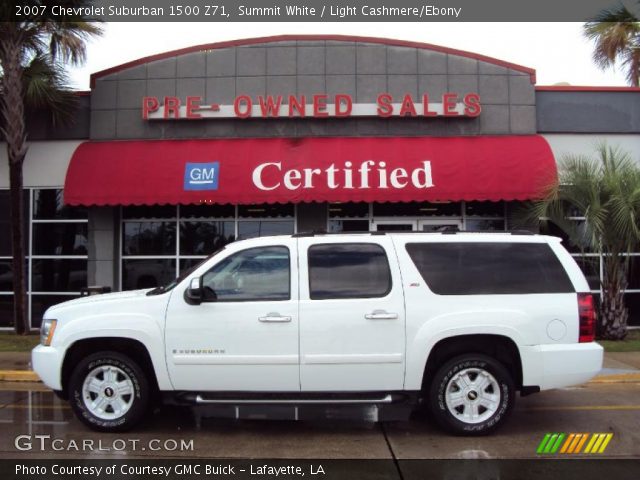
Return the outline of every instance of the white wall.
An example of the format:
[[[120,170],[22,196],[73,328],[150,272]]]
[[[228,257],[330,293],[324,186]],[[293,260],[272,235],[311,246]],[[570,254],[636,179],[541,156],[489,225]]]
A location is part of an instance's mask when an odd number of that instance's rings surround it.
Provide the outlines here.
[[[25,159],[23,173],[25,187],[63,187],[68,166],[75,149],[83,141],[79,140],[65,141],[47,141],[31,142]],[[9,173],[6,142],[0,142],[0,188],[9,188]]]
[[[631,154],[631,156],[640,166],[640,134],[544,134],[543,136],[548,142],[558,162],[564,154],[578,154],[593,155],[599,142],[606,141],[608,145],[615,146],[619,146],[624,150]]]

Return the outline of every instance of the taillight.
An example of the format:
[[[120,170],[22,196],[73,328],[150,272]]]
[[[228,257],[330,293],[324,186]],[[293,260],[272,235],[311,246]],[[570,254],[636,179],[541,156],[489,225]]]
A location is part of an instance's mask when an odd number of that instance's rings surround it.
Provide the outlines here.
[[[595,337],[596,318],[593,297],[590,293],[578,293],[579,328],[579,342],[582,343],[590,342],[594,341]]]

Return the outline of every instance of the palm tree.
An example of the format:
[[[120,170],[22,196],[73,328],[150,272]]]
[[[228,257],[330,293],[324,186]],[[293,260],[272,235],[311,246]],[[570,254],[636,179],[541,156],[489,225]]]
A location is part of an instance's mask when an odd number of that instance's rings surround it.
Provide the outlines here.
[[[597,147],[596,156],[571,155],[561,158],[558,183],[550,187],[543,199],[534,203],[530,213],[532,218],[551,221],[567,234],[572,244],[601,253],[603,272],[601,283],[602,293],[598,322],[600,337],[608,339],[623,339],[627,331],[628,310],[624,302],[624,292],[627,282],[631,258],[628,254],[636,250],[640,243],[640,168],[625,151],[603,144]],[[575,221],[576,217],[582,217],[585,221]]]
[[[593,53],[593,58],[596,64],[603,70],[619,63],[626,72],[628,84],[632,86],[640,86],[639,80],[640,76],[640,18],[626,7],[621,4],[614,8],[602,11],[591,21],[584,24],[583,30],[586,37],[595,42],[595,49]]]
[[[46,108],[51,114],[54,122],[69,118],[72,93],[65,85],[64,67],[68,64],[81,64],[85,58],[85,43],[88,38],[102,32],[97,24],[85,22],[83,17],[75,15],[53,17],[51,7],[55,4],[67,7],[87,6],[91,0],[30,0],[21,2],[22,6],[37,7],[46,7],[41,14],[28,18],[16,17],[16,8],[13,2],[0,2],[0,110],[2,121],[1,132],[7,144],[10,177],[11,219],[12,234],[14,306],[14,325],[17,333],[28,334],[30,328],[26,310],[25,275],[23,182],[22,167],[28,149],[25,122],[25,105],[39,109]]]

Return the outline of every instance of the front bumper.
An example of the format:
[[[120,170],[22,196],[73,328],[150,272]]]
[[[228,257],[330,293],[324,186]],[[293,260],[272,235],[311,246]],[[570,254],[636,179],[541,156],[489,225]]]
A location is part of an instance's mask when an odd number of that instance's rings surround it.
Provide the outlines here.
[[[33,369],[47,387],[57,391],[62,390],[61,377],[62,364],[65,353],[51,346],[37,345],[32,351],[31,358]]]
[[[520,347],[520,352],[523,368],[523,386],[539,386],[541,390],[563,387],[580,384],[587,382],[601,371],[603,362],[603,348],[595,342],[590,343],[560,344],[541,345]]]

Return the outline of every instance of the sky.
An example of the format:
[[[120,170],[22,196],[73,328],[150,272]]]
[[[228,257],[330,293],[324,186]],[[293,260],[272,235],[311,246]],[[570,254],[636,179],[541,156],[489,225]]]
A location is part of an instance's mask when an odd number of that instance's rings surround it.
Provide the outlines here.
[[[70,69],[70,82],[75,89],[88,91],[90,74],[143,57],[185,47],[234,39],[289,34],[338,34],[381,37],[424,42],[481,54],[536,69],[538,85],[551,85],[564,82],[574,85],[605,86],[622,86],[626,85],[624,72],[613,69],[600,71],[592,62],[592,46],[581,34],[582,23],[346,23],[222,23],[137,23],[105,23],[103,36],[89,42],[86,65]]]

